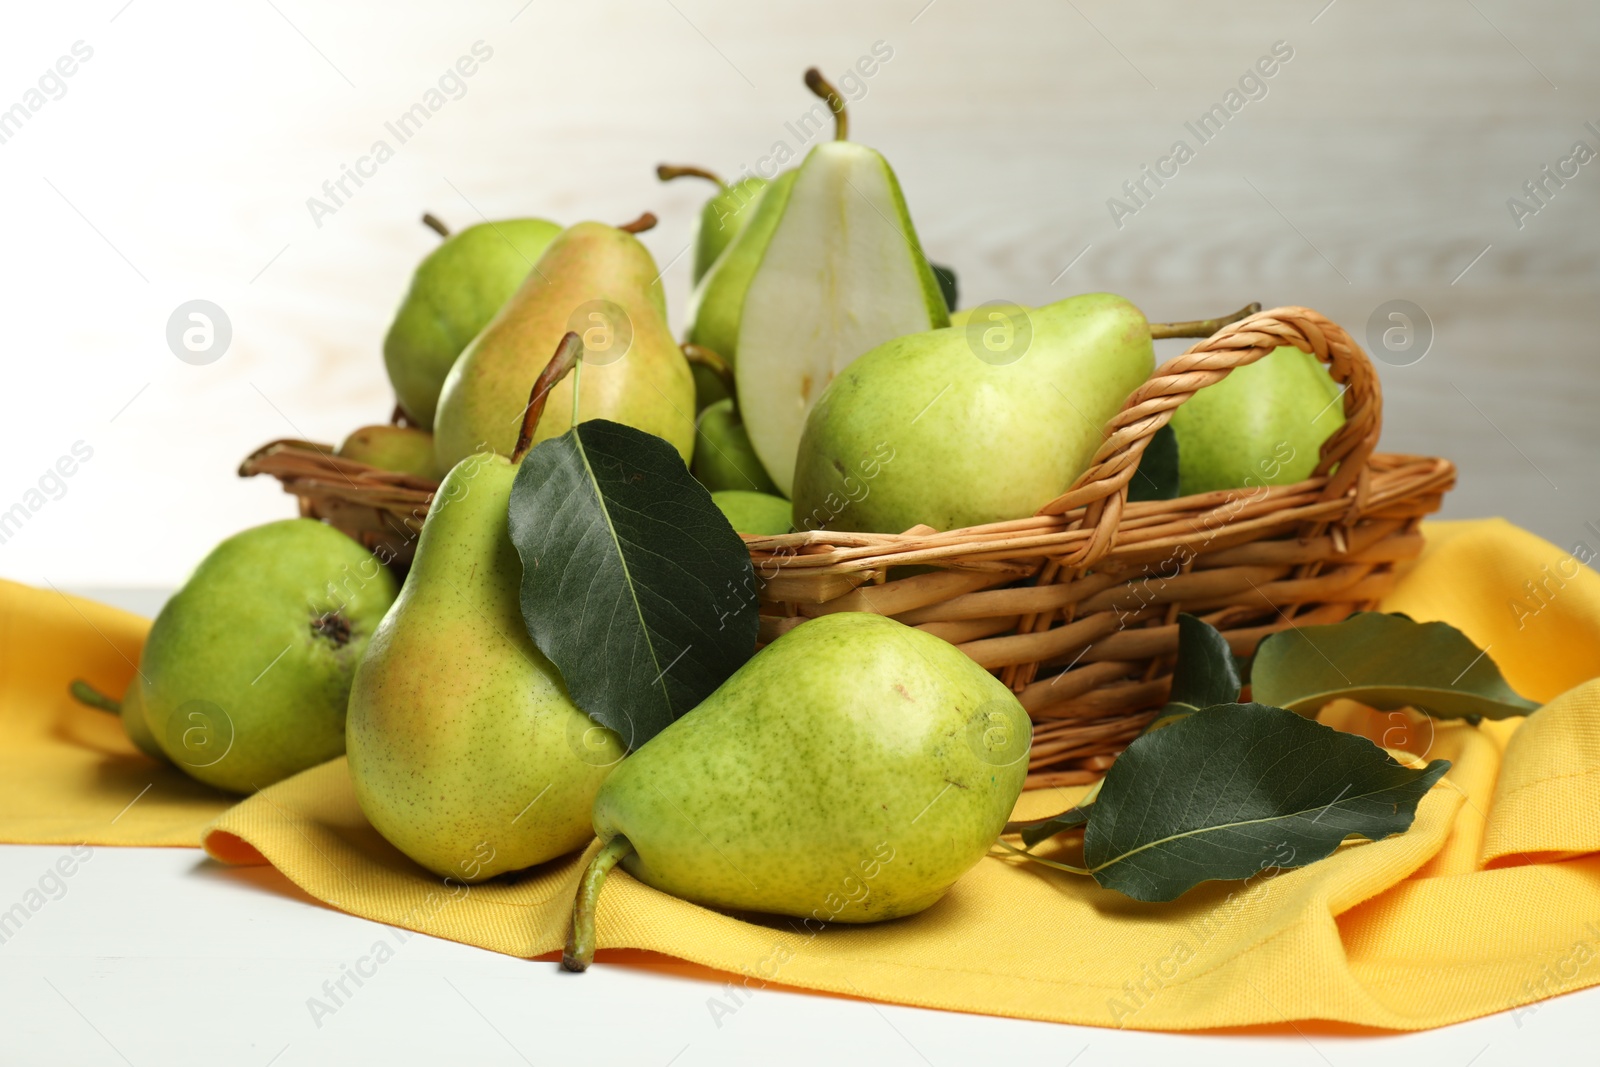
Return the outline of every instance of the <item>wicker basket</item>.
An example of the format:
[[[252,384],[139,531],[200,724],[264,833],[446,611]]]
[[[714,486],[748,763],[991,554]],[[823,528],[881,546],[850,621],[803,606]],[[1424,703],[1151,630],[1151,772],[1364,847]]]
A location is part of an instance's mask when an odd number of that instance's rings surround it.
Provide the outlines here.
[[[761,641],[769,641],[808,618],[842,610],[886,614],[951,641],[1016,691],[1035,722],[1029,788],[1089,782],[1139,733],[1167,698],[1180,610],[1196,614],[1223,632],[1238,655],[1249,654],[1264,635],[1293,625],[1330,623],[1375,605],[1393,587],[1395,566],[1422,550],[1418,524],[1454,483],[1454,466],[1443,459],[1373,453],[1381,423],[1381,398],[1373,365],[1343,329],[1308,308],[1284,307],[1256,314],[1224,328],[1160,367],[1115,416],[1088,472],[1034,517],[944,532],[921,527],[893,535],[825,531],[746,539],[761,583]],[[1282,345],[1295,345],[1324,361],[1344,391],[1345,425],[1325,442],[1315,475],[1298,484],[1216,492],[1162,501],[1127,503],[1126,487],[1148,442],[1190,395]],[[301,501],[302,514],[327,520],[399,566],[408,563],[433,484],[332,457],[326,446],[279,440],[246,459],[240,474],[272,473]]]

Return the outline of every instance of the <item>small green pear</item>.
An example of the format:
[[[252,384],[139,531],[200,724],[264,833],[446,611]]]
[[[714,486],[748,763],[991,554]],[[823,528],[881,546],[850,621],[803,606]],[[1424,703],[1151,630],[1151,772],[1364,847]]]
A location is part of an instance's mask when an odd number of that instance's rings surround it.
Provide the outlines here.
[[[399,850],[433,873],[470,883],[532,865],[581,847],[591,838],[589,812],[597,790],[626,751],[615,734],[598,726],[572,702],[559,672],[530,640],[520,609],[522,567],[507,528],[507,509],[518,464],[503,456],[485,453],[464,459],[443,480],[421,531],[415,558],[399,597],[374,637],[355,677],[347,722],[349,763],[357,800],[372,825]]]
[[[1102,440],[1103,427],[1155,367],[1150,325],[1136,306],[1112,294],[1088,294],[1029,311],[1012,305],[996,318],[895,338],[854,361],[825,391],[806,421],[795,472],[794,528],[896,533],[922,523],[942,530],[1025,517],[1061,494],[1088,465]]]
[[[390,471],[409,474],[432,481],[438,481],[440,477],[435,459],[433,434],[419,428],[388,425],[368,425],[353,431],[337,449],[336,455]]]
[[[778,489],[757,458],[731,397],[725,397],[705,409],[697,419],[697,437],[692,469],[696,478],[712,492],[736,489],[776,495]]]
[[[1295,346],[1280,346],[1256,362],[1234,369],[1224,379],[1203,388],[1173,412],[1171,424],[1179,445],[1179,490],[1182,495],[1265,485],[1289,485],[1310,477],[1319,460],[1321,444],[1345,422],[1340,389],[1319,359]]]
[[[730,184],[711,171],[696,166],[661,164],[656,169],[658,179],[665,182],[682,177],[698,177],[715,183],[719,190],[703,205],[697,225],[691,271],[693,283],[698,283],[721,253],[741,232],[754,214],[756,205],[768,184],[767,179],[749,175]]]
[[[249,793],[343,753],[346,706],[353,675],[370,638],[396,596],[396,579],[372,553],[338,530],[312,519],[291,519],[251,528],[220,543],[155,618],[141,659],[142,701],[150,731],[174,764],[199,781],[234,793]]]
[[[713,908],[778,913],[825,923],[867,923],[910,915],[928,908],[988,852],[1007,822],[1025,781],[1031,737],[1030,718],[1010,690],[951,644],[880,615],[840,612],[805,621],[754,656],[707,699],[641,747],[603,785],[594,805],[594,827],[604,844],[583,880],[564,966],[581,971],[592,957],[594,900],[606,869],[619,860],[633,877],[672,895]]]
[[[383,343],[385,364],[400,405],[415,426],[431,430],[442,384],[459,354],[516,291],[551,241],[562,231],[560,225],[537,218],[508,219],[471,226],[452,235],[429,215],[423,220],[447,237],[417,268]]]
[[[725,396],[704,409],[697,418],[696,443],[690,471],[709,491],[739,490],[776,495],[776,487],[756,456],[743,423],[733,392],[731,368],[715,353],[694,344],[686,344],[683,350],[697,373],[703,371],[723,383]]]
[[[137,674],[129,682],[120,701],[103,694],[83,680],[74,680],[70,686],[71,695],[82,704],[118,715],[125,733],[133,744],[144,754],[162,762],[168,762],[167,755],[156,740],[144,713],[140,688],[140,680]]]
[[[741,490],[720,490],[711,493],[712,500],[723,513],[737,533],[756,536],[783,534],[791,531],[791,503],[784,498],[767,493]]]
[[[581,333],[585,347],[580,386],[571,378],[555,386],[533,443],[561,435],[572,423],[573,389],[579,392],[577,421],[604,418],[650,432],[674,445],[688,463],[694,443],[694,386],[689,366],[669,330],[656,263],[634,234],[655,225],[649,214],[623,228],[587,221],[570,227],[551,243],[521,287],[455,362],[441,392],[434,431],[436,460],[444,471],[485,447],[506,456],[513,450],[526,404],[527,384],[537,378],[562,337],[571,330]]]

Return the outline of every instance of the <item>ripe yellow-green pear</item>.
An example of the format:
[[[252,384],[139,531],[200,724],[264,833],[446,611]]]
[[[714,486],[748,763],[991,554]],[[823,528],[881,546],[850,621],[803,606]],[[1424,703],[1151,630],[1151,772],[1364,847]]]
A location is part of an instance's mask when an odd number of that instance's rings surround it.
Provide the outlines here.
[[[736,490],[776,495],[777,488],[755,454],[732,397],[725,397],[706,408],[697,419],[697,437],[691,473],[710,491]]]
[[[1309,477],[1319,461],[1321,444],[1345,422],[1340,389],[1318,358],[1294,346],[1282,346],[1252,364],[1236,368],[1220,381],[1199,390],[1172,414],[1171,424],[1179,444],[1179,490],[1184,495],[1261,485],[1289,485]]]
[[[755,655],[707,699],[641,747],[603,785],[594,805],[594,829],[604,843],[583,879],[564,965],[581,971],[592,959],[594,904],[606,871],[619,860],[635,879],[680,898],[717,909],[777,913],[824,923],[868,923],[914,914],[937,902],[962,874],[982,860],[1005,826],[1025,780],[1031,736],[1029,717],[1010,690],[958,650],[939,638],[878,615],[840,612],[804,622]]]
[[[947,530],[1028,516],[1066,490],[1088,464],[1103,439],[1103,427],[1154,368],[1151,328],[1137,307],[1115,294],[1088,294],[1029,311],[1013,306],[999,318],[897,337],[854,361],[825,391],[806,421],[794,480],[794,528],[897,533],[920,523]]]
[[[696,227],[691,273],[693,282],[698,283],[721,253],[741,232],[754,214],[757,203],[768,184],[766,179],[755,176],[745,177],[730,184],[711,171],[697,166],[662,164],[657,167],[657,176],[662,182],[684,177],[696,177],[713,182],[719,189],[703,206]]]
[[[384,362],[402,409],[417,427],[431,429],[441,386],[457,357],[520,285],[547,246],[562,230],[558,224],[531,217],[482,223],[451,234],[430,215],[423,219],[447,238],[420,263],[384,340]]]
[[[529,866],[582,847],[591,837],[589,813],[597,790],[625,752],[616,735],[599,727],[571,701],[560,673],[530,640],[520,609],[521,563],[507,531],[507,509],[517,464],[502,455],[482,454],[463,459],[442,481],[420,535],[416,556],[395,606],[384,620],[357,672],[348,717],[349,764],[357,800],[371,824],[399,850],[433,873],[470,883]]]
[[[535,442],[560,435],[570,427],[574,384],[580,380],[578,422],[603,417],[665,438],[689,462],[694,440],[694,388],[689,366],[669,330],[655,260],[629,229],[585,221],[568,229],[552,242],[522,285],[458,359],[443,387],[434,429],[436,459],[441,469],[450,469],[466,457],[485,448],[508,456],[516,443],[530,383],[537,378],[565,333],[575,330],[582,336],[586,352],[580,373],[558,384],[548,399],[547,415],[540,421]],[[648,214],[629,227],[643,231],[655,222]]]
[[[410,474],[432,481],[438,481],[440,476],[435,460],[433,434],[419,428],[388,425],[368,425],[353,431],[337,449],[336,455],[390,471]]]
[[[396,593],[396,580],[374,555],[340,531],[311,519],[291,519],[252,528],[223,541],[199,565],[183,587],[164,606],[152,625],[141,659],[141,697],[150,732],[174,764],[199,781],[236,793],[250,793],[344,752],[346,707],[356,666]]]
[[[120,701],[105,695],[81,679],[72,681],[70,688],[71,695],[82,704],[119,715],[125,733],[131,742],[144,754],[163,762],[169,762],[166,754],[154,737],[144,713],[140,691],[140,679],[136,673],[127,685]]]

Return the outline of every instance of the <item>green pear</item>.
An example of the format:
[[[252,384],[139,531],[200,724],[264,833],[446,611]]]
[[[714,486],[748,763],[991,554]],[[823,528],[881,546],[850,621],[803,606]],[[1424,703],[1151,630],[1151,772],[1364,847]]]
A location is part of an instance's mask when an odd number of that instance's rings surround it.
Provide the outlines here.
[[[829,383],[857,357],[893,338],[947,326],[948,312],[937,281],[921,249],[896,178],[884,158],[870,148],[841,140],[815,146],[799,169],[781,216],[748,287],[740,318],[735,371],[745,424],[758,457],[782,493],[791,493],[799,439],[809,410]]]
[[[568,229],[552,242],[522,285],[459,357],[442,388],[435,426],[435,453],[440,469],[448,469],[484,447],[507,456],[515,444],[526,404],[528,383],[536,378],[567,331],[580,333],[586,349],[580,372],[557,385],[549,398],[548,415],[539,422],[535,443],[559,435],[572,425],[573,389],[579,389],[578,422],[600,417],[635,427],[668,440],[688,463],[694,443],[694,386],[689,366],[669,331],[656,263],[630,230],[584,221]],[[655,221],[647,215],[630,227],[645,229]]]
[[[359,804],[372,825],[399,850],[432,872],[468,883],[529,866],[582,847],[591,837],[589,814],[597,790],[625,751],[616,735],[599,727],[573,703],[558,671],[530,640],[520,609],[521,563],[507,531],[507,509],[517,465],[503,456],[482,453],[460,462],[443,480],[422,528],[415,558],[398,599],[373,638],[351,691],[347,729],[350,772]]]
[[[822,923],[868,923],[910,915],[928,908],[987,853],[1004,828],[1025,782],[1031,736],[1030,720],[1012,691],[958,650],[939,638],[879,615],[841,612],[806,621],[754,656],[707,699],[641,747],[603,785],[594,805],[594,829],[604,843],[581,891],[566,965],[581,970],[592,954],[593,900],[605,867],[619,859],[630,875],[664,892],[708,907],[784,914]]]
[[[413,423],[422,429],[432,429],[441,386],[459,354],[516,291],[547,246],[561,233],[561,226],[535,217],[482,223],[450,235],[418,266],[384,341],[384,361],[399,404]],[[446,233],[441,225],[425,215],[425,221]]]
[[[777,488],[755,454],[732,397],[725,397],[703,410],[697,421],[697,435],[691,473],[710,491],[729,490],[743,490],[776,495]]]
[[[791,531],[791,504],[787,499],[767,493],[743,490],[722,490],[711,492],[712,500],[739,534],[756,536],[784,534]]]
[[[1321,444],[1345,422],[1340,389],[1319,359],[1295,346],[1281,346],[1254,363],[1232,370],[1224,379],[1199,390],[1172,414],[1171,424],[1179,444],[1179,492],[1184,495],[1251,486],[1292,484],[1310,477],[1319,460]]]
[[[737,361],[739,324],[749,285],[787,203],[797,172],[792,170],[779,175],[763,192],[750,218],[693,289],[687,311],[690,324],[685,341],[713,350],[732,367]],[[702,408],[731,395],[724,382],[697,366],[695,372],[697,402]]]
[[[721,253],[744,228],[754,214],[756,205],[768,184],[767,179],[749,175],[730,184],[711,171],[693,166],[661,164],[657,168],[658,180],[667,181],[682,177],[698,177],[715,183],[719,190],[703,205],[697,225],[691,271],[693,283],[698,283]]]
[[[396,596],[396,580],[374,555],[340,531],[311,519],[291,519],[251,528],[220,543],[155,618],[141,658],[142,700],[150,731],[171,760],[194,779],[231,792],[248,793],[342,754],[347,700],[354,671],[374,631]]]
[[[807,419],[794,481],[794,528],[896,533],[921,523],[945,530],[1027,516],[1063,492],[1088,465],[1103,439],[1103,427],[1154,368],[1151,328],[1138,308],[1119,296],[1089,293],[1029,311],[1014,306],[988,320],[895,338],[856,360],[826,390]]]
[[[419,428],[388,425],[371,425],[359,428],[351,433],[337,449],[336,455],[390,471],[410,474],[432,481],[438,481],[440,476],[435,460],[433,434]]]
[[[168,762],[166,754],[156,740],[144,713],[140,689],[140,680],[137,674],[129,682],[120,701],[103,694],[83,680],[74,680],[70,686],[71,695],[82,704],[118,715],[124,730],[130,741],[144,754],[163,762]]]

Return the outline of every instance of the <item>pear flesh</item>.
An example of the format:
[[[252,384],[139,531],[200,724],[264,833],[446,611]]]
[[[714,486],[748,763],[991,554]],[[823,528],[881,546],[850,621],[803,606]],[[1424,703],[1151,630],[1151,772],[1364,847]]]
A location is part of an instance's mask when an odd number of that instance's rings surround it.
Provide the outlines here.
[[[1112,294],[1087,294],[1031,310],[1013,307],[997,318],[892,339],[856,361],[830,385],[808,417],[795,471],[794,528],[897,533],[921,523],[943,530],[1026,517],[1063,492],[1086,469],[1103,440],[1103,428],[1154,369],[1154,354],[1148,322],[1133,304]]]
[[[436,459],[444,471],[484,448],[507,456],[513,451],[531,388],[567,331],[578,331],[585,345],[583,365],[551,390],[533,443],[561,435],[572,425],[573,389],[579,388],[578,422],[602,417],[666,438],[688,462],[694,443],[694,387],[690,369],[668,327],[657,266],[647,250],[631,233],[595,221],[571,226],[551,243],[523,284],[456,361],[442,389],[434,431]]]
[[[890,339],[948,325],[948,312],[936,278],[919,245],[899,184],[884,158],[869,147],[836,140],[814,147],[797,171],[793,186],[745,296],[740,317],[735,368],[741,410],[755,451],[782,493],[791,495],[797,449],[807,413],[829,383],[857,357]]]
[[[807,621],[763,649],[706,700],[636,751],[602,787],[594,807],[594,829],[603,841],[624,836],[633,849],[621,862],[633,877],[675,896],[710,907],[784,914],[823,922],[870,923],[916,913],[935,903],[959,877],[983,858],[1003,829],[1025,782],[1031,733],[1029,718],[1011,691],[949,643],[880,615],[842,612]]]
[[[517,289],[550,242],[562,231],[558,224],[534,217],[482,223],[452,234],[420,263],[384,340],[384,362],[401,407],[418,427],[431,429],[442,384],[459,354]]]
[[[1339,388],[1317,357],[1294,346],[1281,346],[1254,363],[1234,369],[1226,378],[1199,390],[1173,413],[1171,424],[1179,445],[1179,492],[1184,495],[1263,485],[1289,485],[1310,477],[1319,460],[1321,444],[1345,422]]]
[[[137,699],[125,698],[125,706],[142,706],[150,732],[174,764],[199,781],[236,793],[250,793],[344,752],[346,707],[353,676],[369,641],[396,595],[396,579],[370,552],[338,530],[312,519],[291,519],[249,529],[220,543],[155,618],[141,660],[142,683]]]
[[[507,507],[517,467],[503,456],[483,455],[468,458],[446,476],[420,534],[417,553],[399,598],[377,631],[355,677],[347,724],[349,764],[358,802],[371,824],[396,848],[433,873],[469,883],[536,864],[581,847],[590,839],[590,806],[602,782],[625,753],[615,734],[599,727],[571,701],[559,672],[530,640],[520,610],[521,563],[507,531]]]

